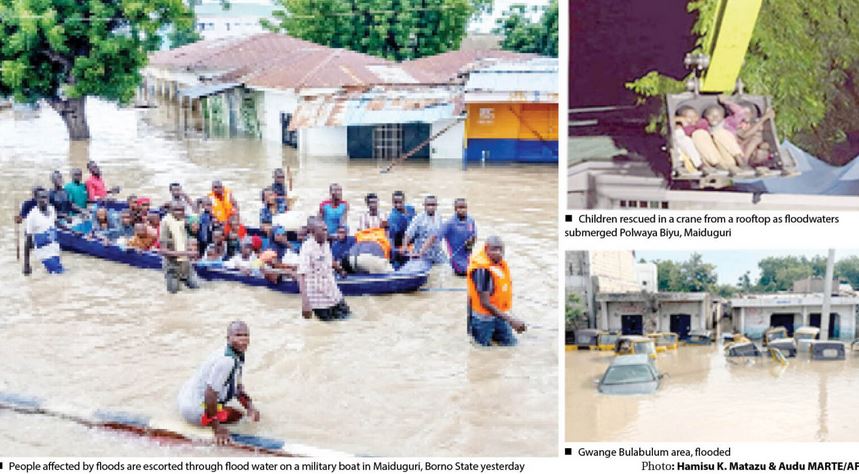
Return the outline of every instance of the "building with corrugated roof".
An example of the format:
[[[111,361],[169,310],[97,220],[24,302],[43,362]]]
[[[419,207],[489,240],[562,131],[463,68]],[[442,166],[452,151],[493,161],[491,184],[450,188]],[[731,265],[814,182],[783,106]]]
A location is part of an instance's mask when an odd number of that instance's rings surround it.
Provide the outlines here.
[[[500,72],[492,67],[503,62],[506,71],[516,69],[520,73],[530,67],[540,67],[539,77],[550,70],[533,55],[497,51],[456,51],[418,60],[399,63],[347,50],[327,47],[280,34],[264,33],[240,39],[232,38],[202,41],[168,51],[154,53],[144,71],[144,89],[148,94],[175,99],[187,115],[197,116],[204,132],[240,133],[298,148],[300,155],[393,159],[409,154],[413,158],[462,160],[465,155],[468,85],[471,75],[485,74],[489,77]],[[536,113],[533,106],[543,108],[551,99],[549,95],[501,89],[487,90],[472,87],[471,93],[489,94],[506,110],[512,105],[517,113],[516,140],[527,130],[540,129],[528,139],[551,137],[550,129],[557,130],[557,95],[555,91],[554,125],[545,123],[550,113]],[[496,152],[488,159],[517,159]],[[508,151],[514,153],[527,147],[508,147]],[[515,69],[517,61],[533,65]],[[524,161],[537,161],[531,152]],[[492,80],[481,77],[478,86]],[[509,125],[510,117],[505,117],[502,125]]]

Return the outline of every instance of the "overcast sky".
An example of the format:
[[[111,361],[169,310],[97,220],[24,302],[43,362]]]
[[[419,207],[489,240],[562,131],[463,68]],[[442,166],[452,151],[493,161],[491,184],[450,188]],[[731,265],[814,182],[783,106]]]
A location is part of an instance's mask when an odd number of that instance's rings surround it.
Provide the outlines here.
[[[801,256],[812,257],[818,254],[826,258],[827,250],[738,250],[716,251],[699,251],[704,262],[716,265],[719,284],[736,284],[740,276],[747,271],[751,272],[752,282],[756,281],[759,275],[757,263],[764,258],[772,256]],[[647,261],[658,260],[671,260],[679,262],[686,261],[693,252],[661,251],[635,251],[636,262],[643,258]],[[836,261],[851,255],[859,255],[859,249],[836,249],[835,256]]]

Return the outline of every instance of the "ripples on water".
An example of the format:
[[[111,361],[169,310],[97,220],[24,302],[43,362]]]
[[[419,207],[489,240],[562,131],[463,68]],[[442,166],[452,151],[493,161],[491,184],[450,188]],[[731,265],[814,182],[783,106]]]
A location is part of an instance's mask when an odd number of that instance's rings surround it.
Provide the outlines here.
[[[223,343],[226,323],[240,317],[248,322],[252,332],[245,381],[262,412],[261,423],[241,425],[240,430],[341,451],[377,455],[556,455],[557,430],[557,168],[536,166],[473,167],[463,173],[456,164],[408,163],[383,176],[375,162],[339,159],[299,160],[291,150],[252,139],[221,140],[181,139],[173,130],[175,119],[168,110],[118,110],[110,105],[91,100],[88,111],[93,139],[89,145],[69,144],[61,120],[48,109],[32,120],[13,120],[10,112],[0,114],[0,192],[0,233],[0,298],[5,310],[0,326],[5,341],[0,347],[0,390],[21,392],[80,405],[175,417],[175,393],[206,355]],[[221,179],[234,190],[247,223],[257,225],[259,190],[270,182],[273,168],[290,164],[294,171],[300,210],[314,212],[331,182],[340,182],[353,208],[349,219],[355,224],[366,192],[377,192],[384,210],[390,209],[390,192],[401,188],[418,209],[421,196],[431,193],[440,196],[440,212],[449,217],[454,197],[466,197],[481,235],[498,234],[505,238],[516,290],[513,311],[536,327],[521,337],[518,348],[485,350],[471,346],[464,329],[465,291],[422,292],[414,294],[348,298],[355,318],[339,325],[302,320],[298,297],[216,281],[198,291],[167,295],[161,274],[64,252],[65,275],[51,278],[38,269],[30,279],[22,277],[15,255],[11,215],[34,183],[48,184],[49,170],[83,167],[89,158],[99,162],[107,184],[166,201],[168,184],[179,180],[192,197],[205,194],[212,179]],[[5,441],[34,446],[33,454],[77,455],[67,447],[80,428],[57,428],[58,422],[38,417],[0,414],[6,421]],[[97,443],[86,452],[168,455],[187,453],[162,450],[157,446],[124,449],[128,439],[98,432]],[[464,281],[440,266],[431,275],[429,287],[464,288]]]
[[[660,371],[667,374],[659,390],[652,395],[612,396],[599,394],[594,381],[599,379],[613,357],[612,352],[566,352],[566,441],[682,441],[686,442],[803,441],[852,441],[856,439],[856,395],[859,391],[859,380],[856,376],[859,365],[859,355],[848,352],[846,361],[810,361],[806,352],[789,359],[788,366],[782,366],[766,357],[726,359],[718,346],[682,346],[677,350],[659,354],[657,364]]]

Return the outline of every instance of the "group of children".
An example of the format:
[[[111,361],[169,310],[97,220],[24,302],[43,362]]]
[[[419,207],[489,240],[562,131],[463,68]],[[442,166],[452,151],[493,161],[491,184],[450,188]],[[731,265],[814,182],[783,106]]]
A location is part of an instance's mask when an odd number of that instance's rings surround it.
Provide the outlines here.
[[[771,165],[772,155],[769,144],[764,140],[763,131],[766,123],[775,117],[771,108],[762,114],[756,105],[747,101],[735,101],[726,95],[720,95],[717,103],[705,108],[702,115],[694,106],[681,104],[675,112],[672,134],[674,143],[681,155],[686,172],[702,171],[706,175],[717,171],[728,172],[731,176],[754,175],[756,170],[762,172]]]

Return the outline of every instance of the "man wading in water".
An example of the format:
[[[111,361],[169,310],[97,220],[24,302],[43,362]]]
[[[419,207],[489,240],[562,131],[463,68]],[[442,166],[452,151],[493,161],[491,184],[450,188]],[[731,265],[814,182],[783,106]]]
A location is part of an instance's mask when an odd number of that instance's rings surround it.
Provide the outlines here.
[[[251,398],[245,391],[241,379],[245,353],[249,344],[249,329],[244,321],[233,321],[228,327],[226,348],[214,352],[200,367],[191,379],[186,382],[181,391],[178,400],[180,412],[187,422],[197,426],[210,426],[214,434],[216,444],[221,445],[229,443],[229,431],[221,425],[237,422],[243,415],[238,409],[225,406],[234,396],[246,410],[247,417],[256,422],[260,420],[260,413],[255,409]]]
[[[160,234],[160,253],[163,257],[162,264],[164,270],[167,290],[171,293],[176,293],[180,288],[180,283],[184,282],[188,288],[194,289],[199,288],[199,282],[191,261],[192,258],[197,259],[198,251],[190,249],[188,243],[191,237],[187,233],[185,221],[185,204],[180,201],[172,201],[170,212],[161,223]]]
[[[498,236],[491,236],[471,257],[467,272],[468,306],[468,330],[477,343],[484,346],[490,346],[493,341],[505,347],[517,344],[511,328],[520,334],[526,330],[526,324],[512,316],[509,312],[512,307],[512,283],[507,262],[503,258],[505,245]]]

